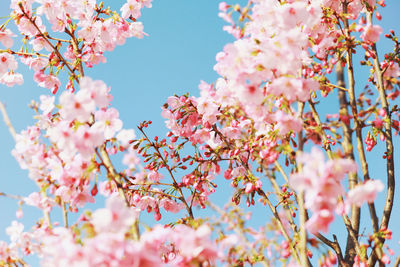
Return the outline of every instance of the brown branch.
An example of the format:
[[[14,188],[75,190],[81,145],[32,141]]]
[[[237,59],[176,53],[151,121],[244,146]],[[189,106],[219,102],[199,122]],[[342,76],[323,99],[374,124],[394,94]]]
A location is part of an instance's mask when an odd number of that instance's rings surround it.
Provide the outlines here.
[[[71,31],[66,28],[65,31],[72,39],[72,42],[71,42],[73,46],[75,54],[77,57],[79,62],[78,66],[78,70],[82,78],[84,76],[84,72],[83,68],[82,61],[81,57],[82,51],[83,50],[79,49],[79,43],[74,34],[73,31]]]
[[[329,158],[332,159],[332,154],[331,149],[327,141],[328,141],[327,137],[324,130],[322,128],[322,124],[320,120],[319,116],[315,108],[315,105],[310,99],[309,103],[314,119],[317,123],[317,124],[321,129],[321,133],[323,141],[325,145],[325,148],[327,152]],[[358,240],[357,241],[358,232],[356,232],[350,220],[347,215],[342,215],[346,227],[349,234],[349,236],[354,244],[354,247],[359,256],[361,251],[360,246]]]
[[[288,209],[286,205],[284,205],[284,210],[286,211],[286,215],[289,223],[291,227],[294,232],[298,232],[297,226],[294,221],[289,208]],[[276,193],[276,194],[281,195],[283,194],[283,192],[276,181],[275,177],[271,177],[271,175],[266,175],[270,181]],[[295,198],[296,200],[297,203],[297,198]],[[293,190],[292,192],[294,192]]]
[[[377,51],[376,44],[372,44],[372,50],[375,55],[373,59],[373,65],[378,84],[379,97],[382,107],[385,112],[384,120],[384,124],[386,140],[387,180],[387,193],[383,213],[380,224],[380,228],[388,228],[388,226],[393,206],[394,195],[395,191],[395,183],[394,160],[394,149],[392,137],[392,130],[391,113],[389,109],[389,104],[386,95],[383,78],[383,74],[380,65]],[[368,261],[368,266],[373,266],[377,260],[374,253]],[[367,12],[367,22],[372,24],[372,12]],[[378,240],[383,244],[385,241],[385,239]]]
[[[58,57],[65,65],[71,73],[73,76],[74,74],[74,72],[69,65],[67,60],[64,59],[64,58],[58,50],[48,39],[48,34],[44,34],[36,24],[34,20],[25,11],[22,5],[20,7],[21,11],[25,17],[29,20],[34,27],[35,27],[39,34],[39,36],[43,37],[47,43],[51,46],[54,52]]]
[[[334,250],[337,256],[339,266],[346,267],[350,267],[350,265],[346,264],[346,262],[344,260],[343,255],[341,251],[341,248],[337,239],[336,235],[333,235],[334,241],[329,240],[329,239],[322,235],[323,234],[318,233],[316,236],[319,240]]]
[[[108,153],[106,149],[106,145],[102,145],[99,149],[99,155],[103,165],[106,169],[109,178],[113,180],[116,184],[120,195],[124,200],[129,207],[131,205],[130,204],[128,200],[122,187],[121,178],[121,176],[116,171],[109,157]]]
[[[394,265],[394,267],[399,267],[400,263],[400,255],[399,258],[398,256]]]
[[[345,157],[354,160],[355,158],[353,150],[353,143],[352,138],[353,132],[349,124],[342,121],[341,125],[343,132],[343,140],[342,144],[344,151]],[[350,219],[352,227],[358,236],[360,224],[361,209],[353,204],[351,207]],[[348,108],[349,104],[347,100],[346,92],[342,91],[338,91],[338,96],[340,107],[339,114],[348,117],[349,115]],[[356,255],[355,254],[355,245],[352,238],[348,235],[346,249],[345,253],[346,261],[352,261]],[[343,68],[339,62],[336,68],[337,82],[339,86],[345,86]],[[358,180],[357,173],[349,173],[349,190],[353,189],[358,184]]]
[[[307,232],[305,226],[307,219],[308,221],[308,216],[307,211],[305,207],[305,195],[303,190],[294,196],[296,200],[298,205],[300,218],[300,227],[299,231],[300,239],[300,252],[301,262],[303,266],[311,266],[307,253]],[[303,151],[304,141],[303,143],[303,138],[302,134],[303,130],[302,129],[297,133],[299,146],[297,151]],[[305,104],[302,102],[298,102],[298,115],[301,119],[303,114]],[[297,166],[300,167],[302,166]]]
[[[365,152],[363,144],[362,131],[362,122],[359,121],[358,115],[357,104],[355,94],[355,84],[353,64],[352,53],[352,49],[348,47],[346,55],[347,71],[349,87],[348,91],[349,95],[350,105],[355,128],[357,144],[357,149],[359,156],[361,164],[364,180],[365,181],[370,179],[367,160],[366,159]],[[378,230],[377,219],[375,207],[372,203],[369,206],[370,214],[373,226],[374,232]],[[345,28],[345,34],[347,40],[351,40],[351,36],[349,30],[349,22],[346,17],[343,21]],[[343,4],[344,13],[347,13],[347,6],[348,4],[346,0]],[[346,258],[352,263],[353,258],[351,258],[349,249]]]
[[[344,83],[342,86],[339,82],[337,85],[329,83],[326,83],[326,85],[334,88],[341,89],[337,92],[348,92],[348,90],[349,89],[345,88]],[[338,66],[340,65],[339,63]]]

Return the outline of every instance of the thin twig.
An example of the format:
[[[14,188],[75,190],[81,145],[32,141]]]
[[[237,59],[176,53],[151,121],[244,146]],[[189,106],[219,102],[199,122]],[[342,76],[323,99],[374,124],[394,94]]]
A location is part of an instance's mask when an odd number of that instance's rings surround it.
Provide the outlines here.
[[[3,118],[4,121],[9,130],[10,133],[13,139],[16,141],[16,132],[10,120],[5,108],[4,104],[0,101],[0,110],[2,114]]]
[[[71,73],[73,75],[74,75],[74,71],[71,68],[68,63],[61,54],[55,46],[48,40],[48,36],[44,34],[41,30],[36,24],[34,20],[27,14],[22,6],[20,6],[20,8],[24,16],[28,19],[38,32],[40,36],[44,38],[46,42],[50,45],[54,52],[63,63],[65,63],[66,66]]]
[[[153,144],[145,133],[142,128],[138,127],[139,130],[143,135],[149,144],[151,144],[155,150],[158,156],[162,161],[164,166],[166,166],[166,168],[170,175],[173,181],[173,185],[177,190],[180,195],[180,198],[179,198],[185,206],[186,209],[190,217],[193,219],[194,217],[191,206],[189,206],[185,198],[181,188],[178,184],[172,171],[167,162],[167,161],[159,150],[157,146],[153,145]]]
[[[62,200],[61,199],[61,203],[63,214],[63,219],[65,228],[68,228],[68,215],[66,207],[66,203]]]
[[[4,196],[5,197],[14,199],[22,201],[24,201],[24,197],[16,195],[12,195],[2,192],[0,192],[0,196]]]
[[[344,87],[339,85],[339,84],[337,85],[329,83],[326,83],[327,86],[328,84],[328,86],[336,88],[342,90],[340,91],[348,92],[348,89]],[[339,64],[340,66],[340,63]]]
[[[295,248],[294,248],[292,239],[291,239],[283,225],[282,221],[276,209],[272,204],[269,199],[266,193],[260,188],[257,192],[260,196],[262,196],[273,214],[284,237],[288,242],[293,255],[298,264],[301,264],[301,262],[298,254]],[[229,142],[226,138],[218,129],[215,125],[212,128],[219,137],[223,140],[225,144],[229,147],[231,146]],[[246,169],[248,173],[252,173],[247,163],[243,162],[241,158],[239,157],[238,159],[242,166]]]

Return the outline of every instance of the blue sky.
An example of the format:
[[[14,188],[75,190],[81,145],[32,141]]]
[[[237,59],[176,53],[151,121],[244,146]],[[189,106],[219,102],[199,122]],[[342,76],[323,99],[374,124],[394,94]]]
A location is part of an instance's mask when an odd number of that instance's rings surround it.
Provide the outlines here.
[[[86,74],[94,79],[101,79],[110,86],[114,97],[112,106],[118,108],[125,128],[135,128],[142,120],[152,120],[153,124],[151,130],[153,135],[163,136],[167,131],[164,125],[164,120],[160,114],[162,105],[169,96],[188,92],[194,95],[198,95],[197,87],[201,79],[211,83],[219,77],[213,70],[216,54],[221,51],[224,45],[233,40],[228,34],[222,31],[222,26],[226,24],[218,16],[218,1],[212,0],[155,0],[151,9],[144,9],[141,20],[144,24],[145,32],[150,35],[142,39],[130,39],[123,47],[117,47],[112,53],[106,53],[107,64],[96,65],[93,69],[86,70]],[[5,103],[12,123],[18,132],[34,123],[33,112],[27,107],[31,100],[38,100],[39,95],[50,93],[47,89],[38,87],[33,81],[32,77],[33,73],[28,71],[23,65],[19,64],[19,70],[24,74],[25,84],[11,88],[0,86],[0,101]],[[6,127],[0,121],[0,192],[26,196],[37,189],[33,182],[27,177],[27,172],[20,169],[10,152],[14,145],[13,141]],[[6,238],[3,231],[15,218],[15,211],[18,205],[15,200],[0,198],[0,209],[2,213],[0,221],[0,239]],[[396,26],[399,33],[399,25],[392,25],[400,9],[400,4],[397,0],[387,1],[388,8],[384,9],[382,24],[386,33],[389,29]],[[23,220],[30,226],[41,213],[32,208],[24,207],[25,216]],[[371,161],[371,168],[384,163],[378,159],[383,151],[377,148],[367,155]],[[393,218],[391,223],[392,227],[400,222],[397,214],[399,198],[396,198]],[[3,0],[0,4],[1,16],[7,15],[8,1]],[[377,167],[372,177],[383,178],[387,175]],[[122,6],[123,0],[111,1],[114,7]],[[357,74],[365,78],[365,70],[358,69]],[[398,151],[395,156],[398,163],[399,155]],[[229,1],[229,3],[243,2],[245,1]],[[395,234],[394,239],[398,240],[399,236]],[[389,49],[389,45],[382,48]],[[264,212],[257,209],[257,213]],[[398,142],[396,148],[399,149]]]

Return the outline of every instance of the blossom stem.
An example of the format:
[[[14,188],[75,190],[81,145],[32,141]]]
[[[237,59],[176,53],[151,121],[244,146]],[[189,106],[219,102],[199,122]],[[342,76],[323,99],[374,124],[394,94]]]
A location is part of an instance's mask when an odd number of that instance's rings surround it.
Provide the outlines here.
[[[173,181],[173,185],[180,195],[179,199],[180,199],[185,206],[186,209],[190,218],[194,219],[194,216],[192,210],[191,205],[189,206],[183,194],[182,190],[179,186],[172,172],[172,171],[163,155],[162,154],[159,150],[158,147],[153,144],[145,133],[142,128],[138,127],[138,128],[141,132],[147,141],[155,150],[158,156],[162,161],[164,165],[169,173]]]
[[[78,72],[79,72],[81,77],[85,76],[84,75],[84,72],[82,63],[82,59],[80,57],[82,53],[82,51],[83,50],[79,49],[79,43],[74,34],[74,33],[66,28],[65,31],[72,39],[72,43],[74,50],[75,55],[79,58],[78,63]]]
[[[298,254],[295,248],[294,248],[292,239],[291,239],[283,225],[282,221],[276,209],[272,204],[269,199],[265,192],[260,188],[257,191],[260,196],[262,196],[273,214],[278,223],[279,228],[283,235],[285,239],[289,242],[291,251],[293,256],[298,263],[299,264],[301,264],[301,262]],[[215,125],[214,125],[212,129],[214,130],[216,134],[220,136],[221,140],[223,140],[228,147],[230,147],[230,144],[226,138],[218,129]],[[252,172],[249,168],[248,164],[244,162],[239,157],[238,159],[242,166],[244,166],[246,170],[250,173]]]
[[[321,136],[323,141],[324,147],[324,148],[326,151],[329,159],[332,159],[333,157],[331,149],[328,141],[329,141],[323,128],[323,126],[319,116],[315,108],[315,105],[311,100],[308,102],[312,112],[314,120],[316,121],[317,125],[319,128],[319,133]]]
[[[58,57],[65,65],[68,69],[70,71],[71,75],[74,75],[74,71],[71,68],[68,63],[63,57],[56,47],[48,40],[48,35],[45,35],[36,24],[34,20],[29,16],[21,6],[21,10],[24,16],[29,20],[39,33],[39,36],[43,37],[46,41],[52,48],[54,52]]]

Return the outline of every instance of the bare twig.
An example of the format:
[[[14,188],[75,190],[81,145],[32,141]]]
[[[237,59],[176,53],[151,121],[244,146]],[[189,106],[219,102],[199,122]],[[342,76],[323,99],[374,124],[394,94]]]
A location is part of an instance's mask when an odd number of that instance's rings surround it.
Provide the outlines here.
[[[3,118],[4,121],[9,130],[10,133],[14,140],[16,140],[16,132],[9,118],[4,105],[0,100],[0,110],[2,114]]]
[[[5,197],[14,199],[22,201],[24,201],[24,197],[16,195],[12,195],[2,192],[0,192],[0,196],[4,196]]]
[[[68,228],[68,215],[65,202],[62,200],[61,199],[61,203],[63,214],[63,219],[65,228]]]

